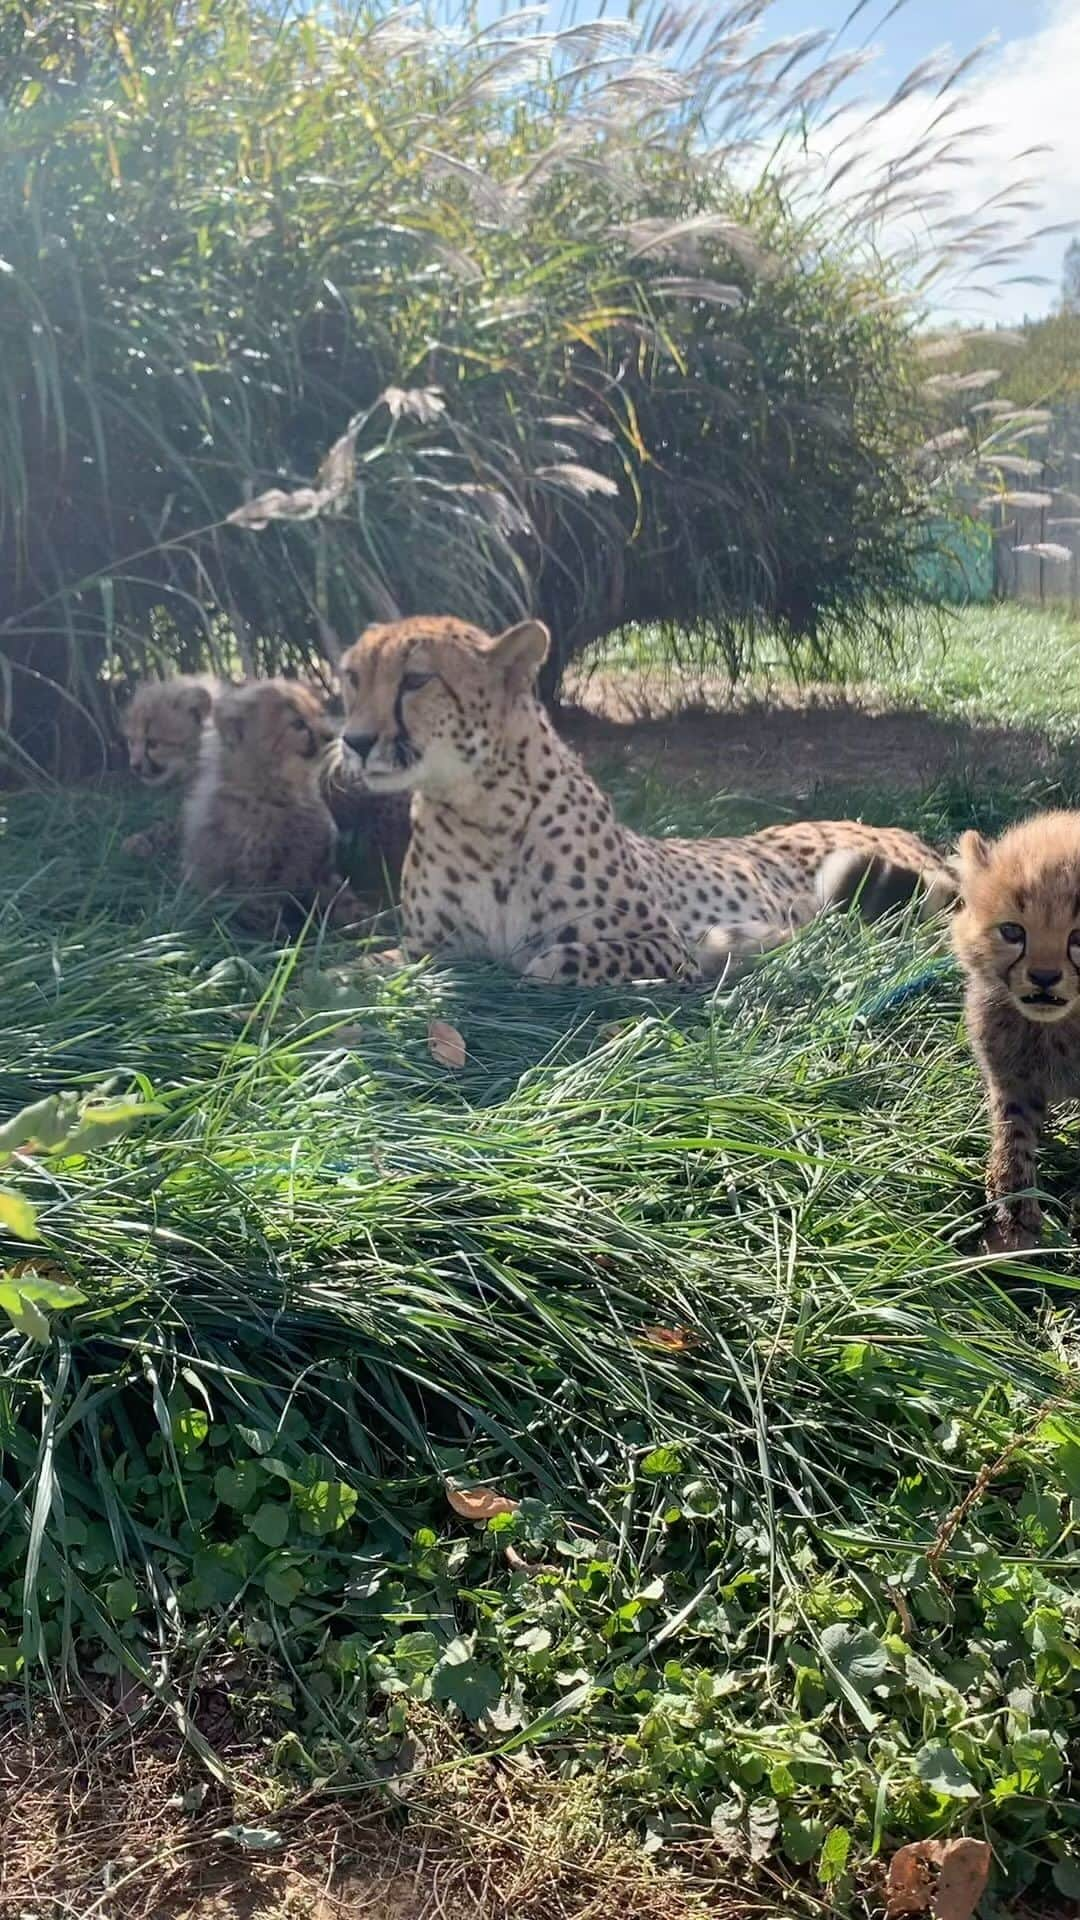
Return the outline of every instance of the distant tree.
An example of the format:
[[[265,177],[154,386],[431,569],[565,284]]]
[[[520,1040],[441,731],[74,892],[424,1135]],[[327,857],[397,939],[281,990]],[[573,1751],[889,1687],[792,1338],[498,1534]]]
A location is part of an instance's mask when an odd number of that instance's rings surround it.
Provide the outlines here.
[[[1063,266],[1062,291],[1062,307],[1065,312],[1072,314],[1080,314],[1080,238],[1073,238],[1066,249]]]

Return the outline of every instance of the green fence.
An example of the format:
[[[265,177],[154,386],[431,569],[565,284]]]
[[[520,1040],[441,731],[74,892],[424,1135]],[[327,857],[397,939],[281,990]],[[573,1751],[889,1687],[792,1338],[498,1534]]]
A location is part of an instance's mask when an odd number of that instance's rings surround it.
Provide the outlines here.
[[[926,529],[925,546],[918,563],[919,584],[930,597],[941,603],[955,605],[987,602],[993,598],[995,584],[992,534],[987,524],[972,518],[931,522]]]

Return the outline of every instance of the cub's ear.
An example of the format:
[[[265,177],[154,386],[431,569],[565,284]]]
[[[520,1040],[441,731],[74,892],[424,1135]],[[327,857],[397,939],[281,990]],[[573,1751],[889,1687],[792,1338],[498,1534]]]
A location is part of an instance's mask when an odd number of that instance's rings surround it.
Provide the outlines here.
[[[992,844],[975,830],[967,830],[960,838],[957,849],[957,859],[962,877],[972,876],[987,869],[991,865],[992,853]]]
[[[226,694],[220,698],[213,711],[214,724],[224,744],[234,748],[240,745],[244,736],[245,720],[243,708]]]
[[[531,687],[549,651],[550,637],[547,627],[539,621],[527,620],[505,631],[494,640],[491,647],[491,656],[501,668],[508,688],[515,692],[524,692]]]
[[[200,725],[205,722],[211,711],[212,701],[209,689],[202,685],[191,690],[188,702],[190,712],[192,716]]]

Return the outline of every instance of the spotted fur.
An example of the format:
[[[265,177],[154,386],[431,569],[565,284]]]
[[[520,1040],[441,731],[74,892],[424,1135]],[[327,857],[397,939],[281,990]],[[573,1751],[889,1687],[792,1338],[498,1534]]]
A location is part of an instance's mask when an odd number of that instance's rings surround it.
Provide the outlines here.
[[[991,1136],[986,1182],[991,1215],[990,1246],[1006,1250],[1034,1246],[1040,1235],[1043,1215],[1035,1193],[1038,1145],[1050,1104],[1080,1097],[1080,812],[1054,812],[1021,823],[992,844],[973,832],[964,835],[958,849],[963,907],[954,924],[954,946],[967,979],[966,1010],[969,1037],[987,1089]]]
[[[774,946],[832,902],[855,894],[859,877],[890,893],[902,873],[908,897],[924,875],[932,886],[952,891],[932,851],[912,834],[846,822],[778,826],[741,838],[696,841],[649,839],[618,824],[610,802],[554,730],[533,689],[549,640],[543,626],[529,621],[496,638],[454,619],[422,618],[368,629],[342,662],[347,715],[343,740],[373,792],[413,791],[413,834],[401,885],[406,950],[496,959],[531,979],[584,984],[645,978],[697,980],[724,971],[738,957]]]
[[[183,812],[183,861],[186,878],[202,893],[241,896],[245,920],[269,925],[284,907],[327,907],[336,902],[339,913],[353,906],[335,871],[336,829],[321,787],[322,760],[334,731],[315,695],[305,686],[284,680],[266,680],[222,692],[214,704],[212,728],[207,730],[196,777]]]

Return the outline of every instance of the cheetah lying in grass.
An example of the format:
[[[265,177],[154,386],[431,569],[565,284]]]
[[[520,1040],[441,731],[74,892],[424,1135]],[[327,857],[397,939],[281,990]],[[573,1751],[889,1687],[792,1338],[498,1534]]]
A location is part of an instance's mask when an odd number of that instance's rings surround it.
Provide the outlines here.
[[[341,662],[346,709],[343,750],[375,794],[413,789],[413,833],[401,884],[406,952],[493,958],[531,979],[583,984],[634,979],[703,980],[724,972],[733,960],[774,947],[830,904],[858,904],[872,915],[917,892],[931,911],[954,897],[954,882],[933,851],[912,833],[842,821],[776,826],[737,839],[652,840],[618,824],[609,801],[554,730],[533,689],[550,641],[545,627],[531,620],[496,637],[448,618],[418,618],[368,629]]]

